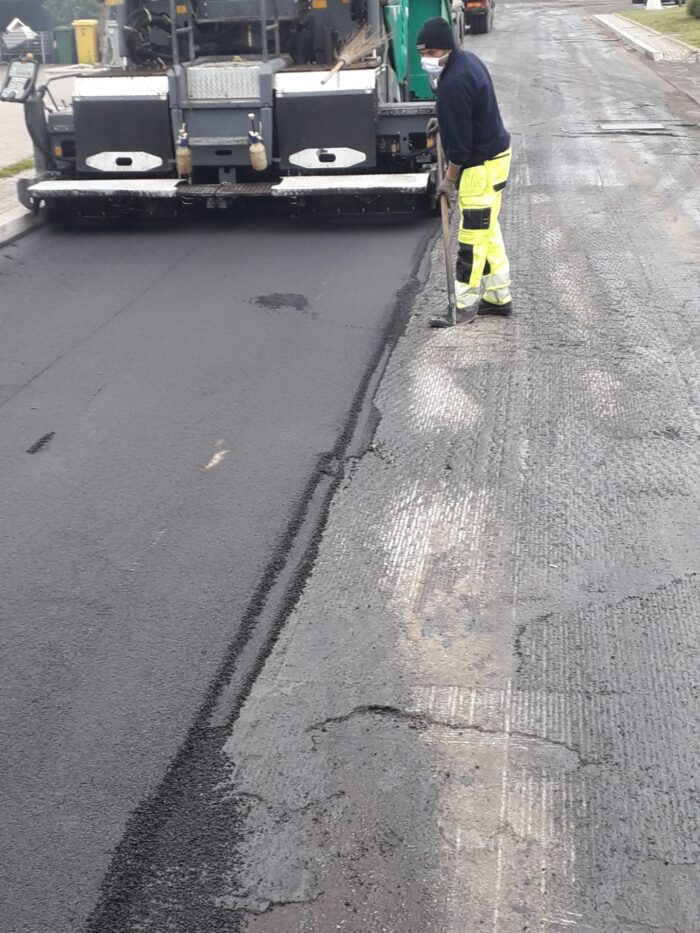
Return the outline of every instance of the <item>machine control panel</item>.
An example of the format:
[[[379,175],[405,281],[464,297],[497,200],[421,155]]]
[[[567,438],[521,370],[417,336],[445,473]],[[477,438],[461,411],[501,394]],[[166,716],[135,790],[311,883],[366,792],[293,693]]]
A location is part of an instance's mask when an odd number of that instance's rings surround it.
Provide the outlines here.
[[[0,90],[0,101],[23,103],[27,98],[33,89],[36,81],[39,66],[37,62],[28,62],[14,61],[9,66],[7,74]]]

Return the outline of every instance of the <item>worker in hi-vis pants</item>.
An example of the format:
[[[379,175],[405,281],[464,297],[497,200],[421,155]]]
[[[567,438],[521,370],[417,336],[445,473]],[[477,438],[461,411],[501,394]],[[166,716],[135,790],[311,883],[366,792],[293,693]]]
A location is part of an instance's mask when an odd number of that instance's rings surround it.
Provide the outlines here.
[[[510,136],[502,121],[489,71],[477,56],[456,47],[451,25],[446,20],[437,17],[425,21],[418,34],[417,44],[422,66],[431,79],[435,90],[437,119],[429,121],[428,132],[433,135],[438,129],[447,160],[445,175],[438,187],[438,195],[445,195],[452,200],[458,188],[460,223],[455,289],[458,323],[472,321],[476,315],[509,315],[512,310],[509,266],[498,218],[511,163]],[[452,315],[431,320],[431,326],[452,326]]]

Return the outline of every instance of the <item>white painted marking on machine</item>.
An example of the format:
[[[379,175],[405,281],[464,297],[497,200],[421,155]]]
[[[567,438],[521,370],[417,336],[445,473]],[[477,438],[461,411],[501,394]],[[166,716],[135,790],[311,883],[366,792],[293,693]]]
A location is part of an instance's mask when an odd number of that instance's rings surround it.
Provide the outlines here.
[[[163,165],[162,159],[156,155],[142,151],[104,151],[85,158],[86,164],[92,168],[104,172],[131,173],[152,171]]]
[[[344,192],[348,193],[391,190],[410,193],[427,190],[429,179],[428,173],[411,173],[401,174],[393,174],[322,176],[285,177],[271,189],[274,196],[287,196],[317,193]]]
[[[350,168],[367,161],[367,156],[364,152],[348,147],[320,148],[305,148],[289,155],[289,164],[306,169],[329,170]]]
[[[174,197],[180,183],[179,179],[124,179],[116,182],[106,179],[88,179],[86,180],[49,180],[40,182],[28,188],[29,193],[36,197],[67,196],[84,196],[95,195],[102,196],[121,193],[135,195],[167,197]]]
[[[73,96],[74,100],[91,99],[138,98],[142,99],[149,98],[165,99],[168,95],[168,77],[163,75],[152,76],[78,77],[75,80]]]
[[[380,69],[376,68],[369,68],[338,72],[326,85],[321,82],[328,77],[328,71],[288,72],[278,72],[274,77],[274,89],[278,97],[296,94],[307,94],[311,92],[358,91],[373,91],[376,85]]]

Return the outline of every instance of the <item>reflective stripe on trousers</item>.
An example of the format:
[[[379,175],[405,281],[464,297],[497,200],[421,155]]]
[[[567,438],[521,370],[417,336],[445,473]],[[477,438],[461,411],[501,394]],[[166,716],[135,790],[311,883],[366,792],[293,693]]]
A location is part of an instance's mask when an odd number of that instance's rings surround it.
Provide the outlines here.
[[[512,155],[510,149],[483,164],[463,170],[459,187],[459,206],[460,210],[459,249],[456,267],[456,294],[457,306],[461,308],[470,307],[479,300],[482,285],[484,289],[484,299],[495,304],[505,304],[511,300],[509,264],[498,219],[501,206],[502,192],[508,179]]]

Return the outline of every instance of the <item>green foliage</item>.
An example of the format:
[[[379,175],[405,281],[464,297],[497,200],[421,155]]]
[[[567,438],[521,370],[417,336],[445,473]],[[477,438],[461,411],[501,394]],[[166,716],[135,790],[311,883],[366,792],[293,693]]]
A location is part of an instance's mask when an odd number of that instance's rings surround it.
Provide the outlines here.
[[[695,19],[700,19],[700,0],[687,0],[686,9],[687,15],[697,18]]]
[[[700,18],[697,11],[700,7],[700,0],[692,0],[692,4],[696,18],[688,14],[683,6],[667,8],[660,11],[630,10],[623,12],[622,16],[639,23],[657,32],[671,36],[693,46],[700,48]]]
[[[98,19],[103,4],[98,0],[43,0],[43,6],[52,17],[56,25],[70,25],[74,19]]]
[[[14,163],[8,166],[0,168],[0,179],[8,178],[32,168],[34,164],[33,158],[28,158]]]

